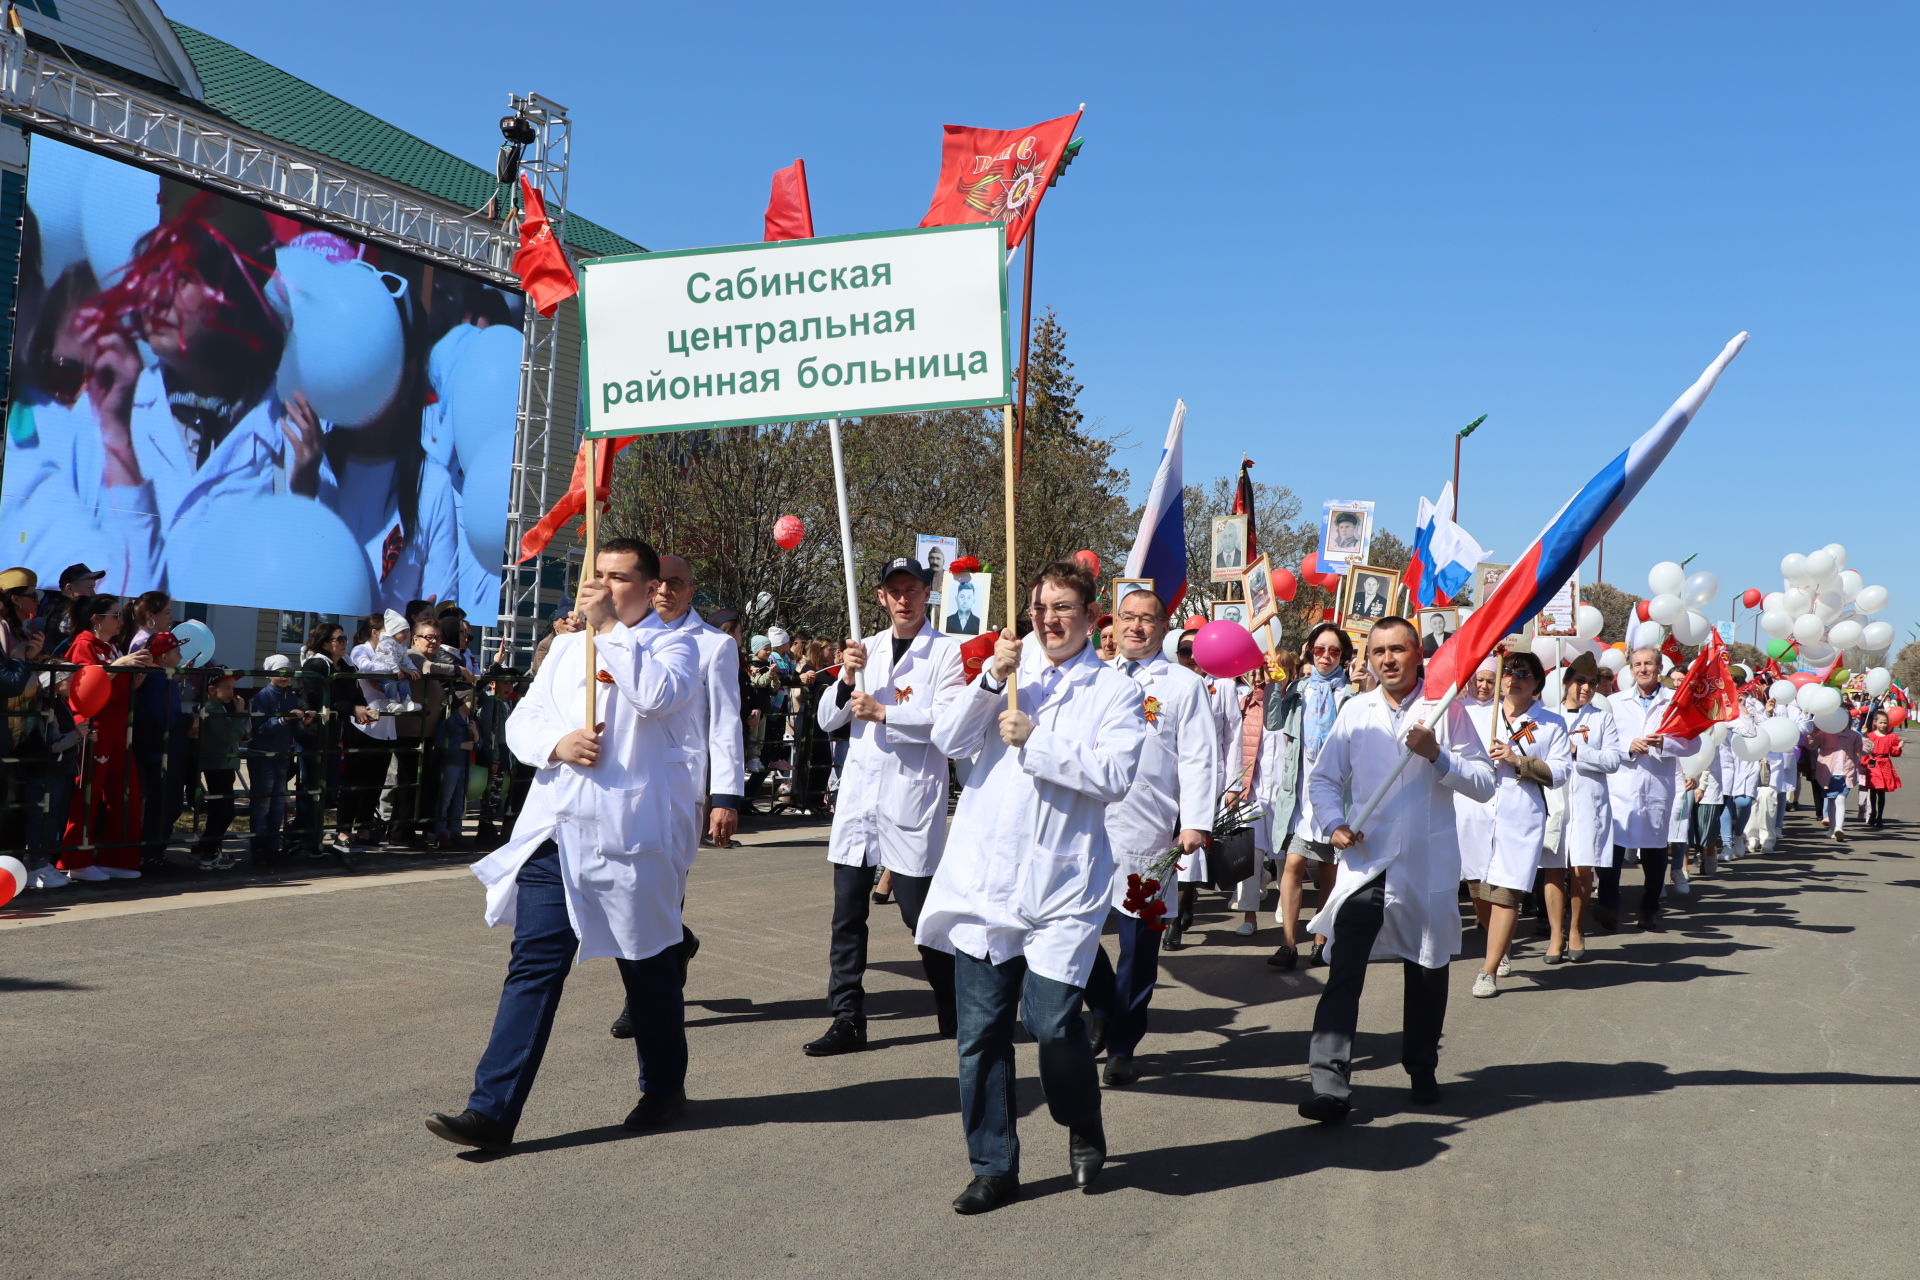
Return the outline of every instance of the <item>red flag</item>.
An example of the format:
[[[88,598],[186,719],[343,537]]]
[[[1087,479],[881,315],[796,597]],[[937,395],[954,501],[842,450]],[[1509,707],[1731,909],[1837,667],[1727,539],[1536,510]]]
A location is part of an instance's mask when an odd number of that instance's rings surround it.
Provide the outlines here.
[[[804,160],[796,159],[791,166],[776,171],[773,176],[769,203],[765,215],[764,240],[768,242],[812,238],[814,233]]]
[[[1079,124],[1080,112],[1020,130],[1001,130],[944,125],[942,168],[934,197],[920,225],[926,227],[1004,220],[1007,224],[1007,246],[1010,251],[1024,240],[1041,200]]]
[[[1254,494],[1248,471],[1254,462],[1243,457],[1230,514],[1245,514],[1247,518],[1247,538],[1246,563],[1250,565],[1258,559],[1259,555],[1254,512]]]
[[[561,247],[555,238],[540,194],[524,173],[520,177],[523,211],[519,231],[519,244],[512,261],[512,268],[520,278],[528,298],[542,316],[552,316],[560,303],[578,293],[578,283]]]
[[[539,554],[568,522],[584,513],[586,504],[586,472],[589,441],[583,441],[575,462],[567,491],[539,522],[522,536],[518,562],[523,562]],[[629,436],[598,440],[594,490],[604,512],[611,484],[614,456],[638,437]]]
[[[1716,628],[1687,671],[1666,714],[1654,732],[1658,736],[1695,738],[1716,723],[1737,719],[1740,713],[1738,693],[1723,642]]]

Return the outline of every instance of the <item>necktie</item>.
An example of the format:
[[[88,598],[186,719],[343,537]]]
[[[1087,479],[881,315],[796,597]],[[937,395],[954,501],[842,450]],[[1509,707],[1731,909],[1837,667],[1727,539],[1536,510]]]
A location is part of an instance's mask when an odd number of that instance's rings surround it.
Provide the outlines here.
[[[1140,661],[1132,660],[1128,660],[1125,664],[1124,669],[1126,674],[1131,677],[1136,675],[1141,665]]]

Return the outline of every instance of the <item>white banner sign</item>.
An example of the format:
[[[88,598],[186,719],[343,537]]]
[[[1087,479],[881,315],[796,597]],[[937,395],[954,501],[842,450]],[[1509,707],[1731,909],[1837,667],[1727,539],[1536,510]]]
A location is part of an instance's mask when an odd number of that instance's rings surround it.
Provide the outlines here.
[[[588,434],[606,436],[1004,404],[1011,398],[1002,226],[990,223],[841,237],[610,257],[583,263],[582,288]]]

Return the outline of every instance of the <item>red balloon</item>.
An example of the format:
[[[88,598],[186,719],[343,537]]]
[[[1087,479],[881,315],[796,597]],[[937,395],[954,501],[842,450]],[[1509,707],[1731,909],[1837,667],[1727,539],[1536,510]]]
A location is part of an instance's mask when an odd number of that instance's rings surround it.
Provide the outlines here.
[[[1897,705],[1884,708],[1888,716],[1891,727],[1897,729],[1905,723],[1909,714],[1907,708]]]
[[[1071,559],[1074,563],[1086,569],[1088,573],[1097,580],[1101,571],[1101,562],[1097,554],[1089,549],[1084,549],[1074,553]]]
[[[1748,588],[1742,594],[1741,600],[1744,607],[1752,609],[1760,606],[1764,598],[1763,594],[1758,588]]]
[[[1340,578],[1338,574],[1324,573],[1320,571],[1317,552],[1306,555],[1301,564],[1300,575],[1310,584],[1331,591],[1337,590],[1340,584]]]
[[[1283,567],[1271,571],[1271,581],[1275,597],[1282,602],[1291,602],[1297,594],[1298,582],[1293,572]]]
[[[74,713],[91,719],[104,711],[112,699],[114,678],[101,665],[82,666],[72,677],[69,686],[69,701]]]
[[[786,550],[793,550],[803,541],[806,527],[798,517],[791,515],[784,515],[776,520],[773,529],[773,537],[777,545]]]
[[[1636,619],[1642,622],[1646,622],[1650,620],[1649,609],[1649,601],[1642,600],[1638,602],[1635,608]]]
[[[1823,683],[1823,677],[1816,673],[1802,671],[1793,673],[1787,677],[1788,681],[1797,688]]]

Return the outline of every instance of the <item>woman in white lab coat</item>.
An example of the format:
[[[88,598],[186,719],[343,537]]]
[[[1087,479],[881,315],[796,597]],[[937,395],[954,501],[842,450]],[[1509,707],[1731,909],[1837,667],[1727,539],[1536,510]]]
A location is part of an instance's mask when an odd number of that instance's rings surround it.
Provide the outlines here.
[[[1563,787],[1572,764],[1564,719],[1536,699],[1544,681],[1544,668],[1536,655],[1523,651],[1504,655],[1501,670],[1501,696],[1489,705],[1469,708],[1468,714],[1495,767],[1495,795],[1482,805],[1456,800],[1464,819],[1461,825],[1462,874],[1470,883],[1475,912],[1487,936],[1486,956],[1472,991],[1477,998],[1498,995],[1497,979],[1510,969],[1508,954],[1521,903],[1532,887],[1545,839],[1547,809],[1546,790]]]
[[[1597,868],[1610,867],[1613,861],[1612,824],[1607,779],[1619,766],[1622,755],[1613,721],[1604,701],[1595,698],[1600,670],[1590,654],[1584,654],[1562,672],[1564,699],[1561,714],[1566,723],[1573,766],[1565,786],[1549,797],[1559,802],[1558,826],[1542,855],[1543,896],[1551,932],[1545,959],[1546,964],[1585,960],[1584,921],[1594,888]],[[1571,911],[1567,911],[1569,887],[1571,891]]]

